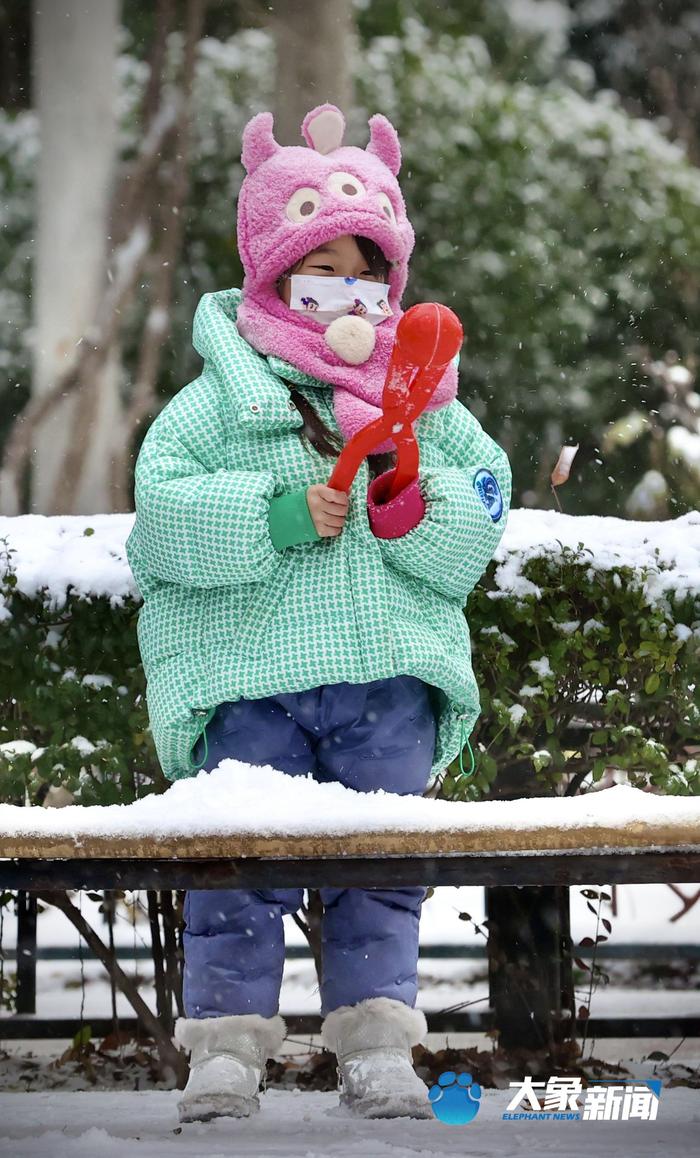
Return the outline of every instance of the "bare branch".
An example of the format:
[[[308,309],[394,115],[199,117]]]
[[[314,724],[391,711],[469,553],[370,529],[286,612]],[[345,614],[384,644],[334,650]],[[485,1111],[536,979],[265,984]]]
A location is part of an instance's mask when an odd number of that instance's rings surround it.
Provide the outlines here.
[[[184,225],[184,212],[190,185],[191,129],[191,103],[197,48],[202,35],[204,17],[208,0],[188,0],[182,72],[179,86],[180,98],[176,128],[173,137],[172,181],[169,189],[162,191],[160,228],[155,231],[160,243],[154,257],[154,273],[150,288],[150,304],[143,333],[134,387],[124,417],[122,443],[115,452],[111,467],[111,489],[117,508],[125,510],[128,504],[127,483],[129,472],[129,456],[133,436],[142,422],[157,406],[156,385],[164,344],[169,334],[174,275],[181,251]]]
[[[143,1024],[156,1043],[162,1066],[173,1070],[181,1088],[185,1084],[188,1069],[184,1056],[173,1044],[167,1032],[141,996],[135,983],[126,975],[109,949],[95,932],[80,911],[71,901],[66,892],[47,892],[39,894],[41,900],[61,911],[100,960]]]
[[[143,128],[143,135],[136,158],[124,172],[115,190],[110,217],[112,224],[111,234],[116,243],[121,242],[133,221],[144,213],[144,204],[154,174],[157,170],[161,153],[167,149],[171,134],[176,124],[180,95],[171,88],[165,97],[164,75],[167,56],[167,40],[176,16],[174,0],[158,0],[155,22],[155,29],[149,59],[149,76],[142,102],[141,124]]]

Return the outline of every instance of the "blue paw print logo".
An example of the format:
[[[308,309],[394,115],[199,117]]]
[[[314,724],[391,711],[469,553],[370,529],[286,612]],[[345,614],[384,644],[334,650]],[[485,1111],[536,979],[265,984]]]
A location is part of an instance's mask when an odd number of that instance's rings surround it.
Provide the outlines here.
[[[428,1094],[435,1116],[441,1121],[451,1125],[467,1124],[475,1118],[480,1107],[481,1088],[477,1083],[473,1083],[471,1074],[462,1072],[458,1074],[453,1071],[446,1071],[439,1075],[437,1084],[429,1088]]]

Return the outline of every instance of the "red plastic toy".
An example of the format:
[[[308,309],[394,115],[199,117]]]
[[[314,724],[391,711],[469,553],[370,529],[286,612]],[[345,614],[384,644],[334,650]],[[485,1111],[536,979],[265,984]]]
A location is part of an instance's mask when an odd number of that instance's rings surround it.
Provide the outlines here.
[[[348,492],[362,462],[372,449],[391,435],[397,447],[397,464],[384,500],[389,502],[418,475],[419,449],[411,424],[424,410],[450,362],[459,350],[463,340],[463,328],[456,314],[443,304],[425,303],[408,308],[399,321],[382,395],[382,417],[373,421],[355,434],[343,449],[328,483],[331,488]]]

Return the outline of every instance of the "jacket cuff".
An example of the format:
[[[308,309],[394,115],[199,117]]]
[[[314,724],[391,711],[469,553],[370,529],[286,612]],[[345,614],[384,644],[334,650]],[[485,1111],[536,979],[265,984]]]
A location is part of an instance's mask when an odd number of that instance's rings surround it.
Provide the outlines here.
[[[376,537],[387,539],[399,538],[419,524],[424,516],[426,505],[420,490],[418,477],[411,481],[395,498],[388,502],[382,502],[382,496],[386,494],[395,471],[394,468],[372,480],[368,488],[367,499],[368,515],[371,529]]]
[[[276,550],[281,551],[290,546],[320,539],[310,514],[306,497],[306,488],[298,491],[290,492],[274,497],[270,500],[268,521],[270,536]]]

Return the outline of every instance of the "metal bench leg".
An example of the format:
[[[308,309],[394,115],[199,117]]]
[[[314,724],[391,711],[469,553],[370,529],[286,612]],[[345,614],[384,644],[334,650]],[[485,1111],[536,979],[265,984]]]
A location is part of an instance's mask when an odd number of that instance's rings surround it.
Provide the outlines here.
[[[485,890],[489,937],[488,947],[490,1000],[501,1045],[507,1048],[550,1048],[574,1035],[574,1005],[568,887],[556,886],[489,887]]]
[[[17,895],[17,972],[16,1009],[18,1014],[34,1014],[36,1010],[36,943],[37,921],[37,902],[35,894],[19,891]]]

